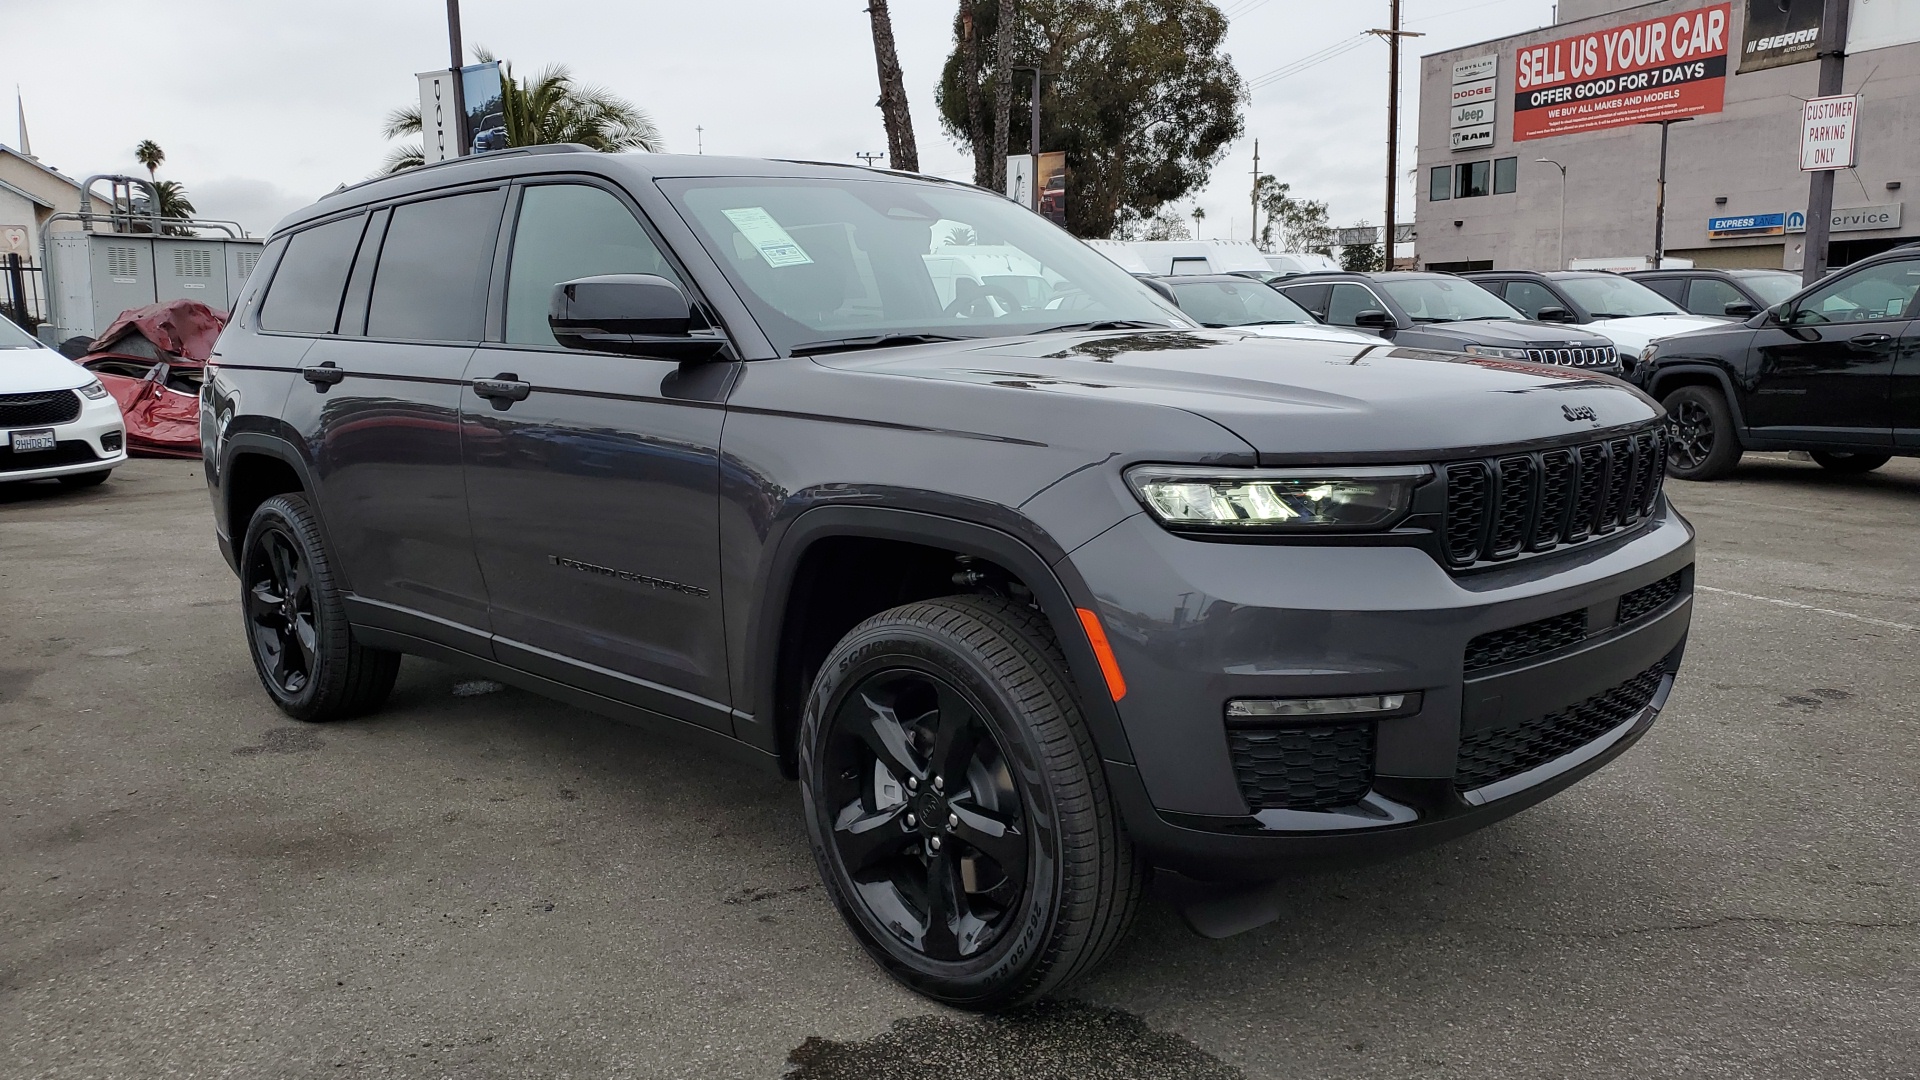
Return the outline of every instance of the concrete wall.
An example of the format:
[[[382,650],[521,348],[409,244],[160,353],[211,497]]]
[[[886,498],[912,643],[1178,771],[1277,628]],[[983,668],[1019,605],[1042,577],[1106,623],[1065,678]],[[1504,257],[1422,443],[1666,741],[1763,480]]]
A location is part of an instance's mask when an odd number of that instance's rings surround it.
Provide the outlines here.
[[[54,222],[49,225],[47,219],[55,213],[78,213],[80,192],[77,184],[17,155],[11,148],[0,147],[0,180],[54,205],[52,210],[38,207],[0,189],[0,206],[0,225],[26,225],[29,230],[29,258],[38,265],[43,252],[41,237],[44,231],[80,231],[78,222]]]
[[[1563,24],[1612,13],[1647,4],[1649,0],[1560,0],[1555,6],[1555,22]]]
[[[1512,142],[1516,49],[1704,6],[1699,0],[1662,0],[1581,21],[1422,57],[1416,189],[1419,265],[1489,259],[1498,268],[1552,269],[1557,264],[1561,182],[1559,170],[1534,159],[1551,158],[1567,165],[1565,254],[1568,259],[1652,254],[1659,127],[1634,125],[1598,132]],[[1800,102],[1817,91],[1817,62],[1728,76],[1724,111],[1671,127],[1665,248],[1704,265],[1800,265],[1799,236],[1708,241],[1707,218],[1739,214],[1805,211],[1809,180],[1797,169]],[[1845,90],[1863,94],[1857,169],[1837,176],[1834,205],[1847,208],[1908,201],[1900,231],[1834,234],[1837,241],[1920,234],[1920,43],[1856,53],[1849,58]],[[1456,60],[1498,52],[1500,60],[1494,146],[1455,154],[1448,150],[1451,70]],[[1429,202],[1429,170],[1435,166],[1512,156],[1519,159],[1515,193]],[[1731,9],[1729,72],[1737,67],[1745,5],[1735,1]],[[1608,0],[1580,0],[1573,8],[1604,5]],[[1741,247],[1772,248],[1770,252],[1740,252]]]

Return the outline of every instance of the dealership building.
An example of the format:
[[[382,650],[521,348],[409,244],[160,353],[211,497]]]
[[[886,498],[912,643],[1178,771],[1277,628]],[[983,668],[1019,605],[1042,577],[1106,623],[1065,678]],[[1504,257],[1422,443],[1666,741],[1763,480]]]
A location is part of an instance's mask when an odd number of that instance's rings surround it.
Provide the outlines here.
[[[1810,173],[1801,171],[1804,102],[1817,94],[1820,0],[1657,0],[1560,0],[1556,24],[1532,32],[1424,56],[1420,74],[1416,265],[1446,271],[1648,265],[1655,246],[1657,184],[1663,119],[1668,146],[1664,255],[1701,266],[1801,269]],[[1852,0],[1843,94],[1859,96],[1848,135],[1854,165],[1835,174],[1830,262],[1839,267],[1920,236],[1920,171],[1920,0]]]

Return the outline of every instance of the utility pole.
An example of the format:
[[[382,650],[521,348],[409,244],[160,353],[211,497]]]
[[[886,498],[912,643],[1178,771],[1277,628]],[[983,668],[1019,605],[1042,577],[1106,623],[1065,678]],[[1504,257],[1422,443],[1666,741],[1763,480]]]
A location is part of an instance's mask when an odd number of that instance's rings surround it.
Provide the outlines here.
[[[1826,275],[1828,266],[1833,194],[1836,170],[1824,170],[1811,173],[1805,226],[1802,279],[1803,285],[1811,285]],[[1825,0],[1819,41],[1818,97],[1838,96],[1843,90],[1845,48],[1849,25],[1850,5],[1847,0]]]
[[[704,129],[702,125],[696,125],[697,147],[697,154],[704,154],[703,141]]]
[[[1253,180],[1251,195],[1252,217],[1252,228],[1251,235],[1257,245],[1259,234],[1259,195],[1260,191],[1259,144],[1256,137],[1253,154],[1253,166],[1252,170]]]
[[[1030,105],[1030,138],[1029,153],[1032,163],[1029,170],[1031,178],[1028,207],[1038,213],[1041,187],[1043,180],[1038,174],[1039,169],[1042,72],[1038,66],[1012,66],[1007,69],[1010,74],[1030,70],[1033,75],[1033,87]]]
[[[1385,223],[1383,231],[1384,270],[1393,270],[1396,234],[1397,150],[1400,38],[1425,35],[1402,30],[1401,0],[1390,0],[1390,28],[1367,31],[1385,39],[1389,45],[1389,89],[1386,164]]]
[[[873,168],[873,163],[887,154],[876,152],[857,152],[853,155],[864,162],[866,167]]]
[[[1651,268],[1662,269],[1664,254],[1664,229],[1666,185],[1668,154],[1669,130],[1672,124],[1689,122],[1690,118],[1680,118],[1648,122],[1659,126],[1661,131],[1656,192],[1654,248],[1651,258]]]
[[[448,28],[449,35],[452,93],[456,122],[456,156],[466,156],[470,149],[470,136],[467,130],[462,72],[464,51],[462,44],[459,0],[447,0]]]

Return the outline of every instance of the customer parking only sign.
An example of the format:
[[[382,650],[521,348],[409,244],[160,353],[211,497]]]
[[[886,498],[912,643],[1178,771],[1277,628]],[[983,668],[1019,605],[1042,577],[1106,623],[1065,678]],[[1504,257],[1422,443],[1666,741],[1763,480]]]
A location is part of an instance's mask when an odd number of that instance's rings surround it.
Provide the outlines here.
[[[1721,112],[1729,54],[1729,4],[1723,3],[1520,49],[1516,57],[1513,135],[1515,141]]]

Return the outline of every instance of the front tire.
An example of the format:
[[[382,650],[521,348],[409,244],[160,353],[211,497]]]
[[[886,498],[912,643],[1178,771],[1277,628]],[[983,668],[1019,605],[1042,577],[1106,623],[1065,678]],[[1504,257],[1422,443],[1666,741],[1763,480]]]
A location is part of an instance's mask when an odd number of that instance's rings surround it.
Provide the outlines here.
[[[1031,1001],[1095,967],[1124,935],[1139,905],[1145,875],[1115,808],[1060,650],[1044,618],[1028,607],[990,597],[956,596],[891,608],[854,627],[827,657],[814,683],[799,735],[799,771],[812,847],[830,895],[862,947],[899,982],[931,998],[967,1009],[998,1009]]]
[[[319,722],[353,717],[377,709],[390,692],[398,672],[400,654],[361,645],[351,631],[315,517],[303,495],[289,494],[269,498],[254,512],[245,534],[240,561],[243,613],[250,653],[263,686],[279,708],[294,719]]]
[[[1892,457],[1888,454],[1812,451],[1810,455],[1815,462],[1825,470],[1845,475],[1855,475],[1868,473],[1886,464]]]
[[[1667,473],[1673,478],[1691,481],[1712,481],[1728,476],[1739,463],[1744,452],[1733,424],[1731,411],[1723,395],[1713,387],[1693,385],[1679,388],[1664,398],[1669,430]]]

